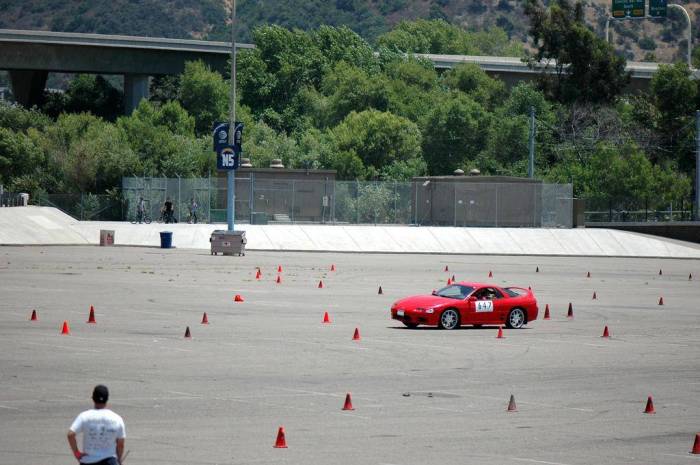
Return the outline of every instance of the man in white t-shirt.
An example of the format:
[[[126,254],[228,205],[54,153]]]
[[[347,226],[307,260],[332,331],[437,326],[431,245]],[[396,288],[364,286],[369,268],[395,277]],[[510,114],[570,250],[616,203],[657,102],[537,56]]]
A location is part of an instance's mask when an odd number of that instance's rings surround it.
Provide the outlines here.
[[[123,455],[125,439],[125,427],[122,417],[106,408],[109,395],[107,387],[103,385],[99,385],[94,388],[92,396],[94,403],[94,408],[83,412],[75,419],[71,426],[67,436],[69,444],[74,455],[80,464],[101,465],[121,465]],[[83,433],[83,452],[78,449],[76,437],[78,433]]]

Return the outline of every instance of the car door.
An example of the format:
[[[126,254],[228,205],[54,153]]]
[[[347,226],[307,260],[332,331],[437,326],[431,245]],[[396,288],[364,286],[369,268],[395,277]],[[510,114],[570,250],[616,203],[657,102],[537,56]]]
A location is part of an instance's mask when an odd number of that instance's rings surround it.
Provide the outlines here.
[[[490,324],[498,322],[498,316],[496,312],[496,303],[494,298],[493,288],[485,287],[476,290],[470,297],[470,324]]]

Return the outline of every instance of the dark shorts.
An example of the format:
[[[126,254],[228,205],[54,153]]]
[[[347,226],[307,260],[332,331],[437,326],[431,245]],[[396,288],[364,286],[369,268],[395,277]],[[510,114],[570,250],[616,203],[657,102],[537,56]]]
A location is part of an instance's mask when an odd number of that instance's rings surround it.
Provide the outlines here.
[[[98,462],[94,462],[89,464],[84,464],[83,462],[79,462],[83,465],[118,465],[117,459],[113,457],[111,457]]]

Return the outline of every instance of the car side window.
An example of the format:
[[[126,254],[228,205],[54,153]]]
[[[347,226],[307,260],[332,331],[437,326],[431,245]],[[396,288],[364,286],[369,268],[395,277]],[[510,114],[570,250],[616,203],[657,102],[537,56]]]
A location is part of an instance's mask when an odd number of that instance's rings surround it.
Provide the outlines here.
[[[497,289],[493,288],[489,288],[489,291],[491,295],[490,299],[498,299],[503,298],[503,294]]]

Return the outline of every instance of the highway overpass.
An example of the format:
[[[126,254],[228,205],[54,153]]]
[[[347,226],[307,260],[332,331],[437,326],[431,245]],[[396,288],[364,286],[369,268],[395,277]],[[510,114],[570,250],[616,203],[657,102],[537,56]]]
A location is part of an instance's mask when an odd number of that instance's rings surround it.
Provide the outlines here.
[[[74,73],[113,74],[124,75],[125,107],[130,113],[141,99],[148,97],[150,76],[180,74],[186,61],[202,60],[214,69],[222,71],[227,67],[231,43],[209,41],[89,34],[0,29],[0,69],[9,71],[13,93],[17,101],[28,107],[39,102],[49,72]],[[530,68],[518,58],[508,57],[439,55],[419,55],[432,61],[437,69],[447,69],[462,63],[477,64],[489,74],[511,84],[524,80],[533,80],[540,70]],[[658,63],[628,62],[628,68],[632,77],[632,88],[645,88],[658,68]],[[237,44],[237,48],[254,48],[252,44]]]

